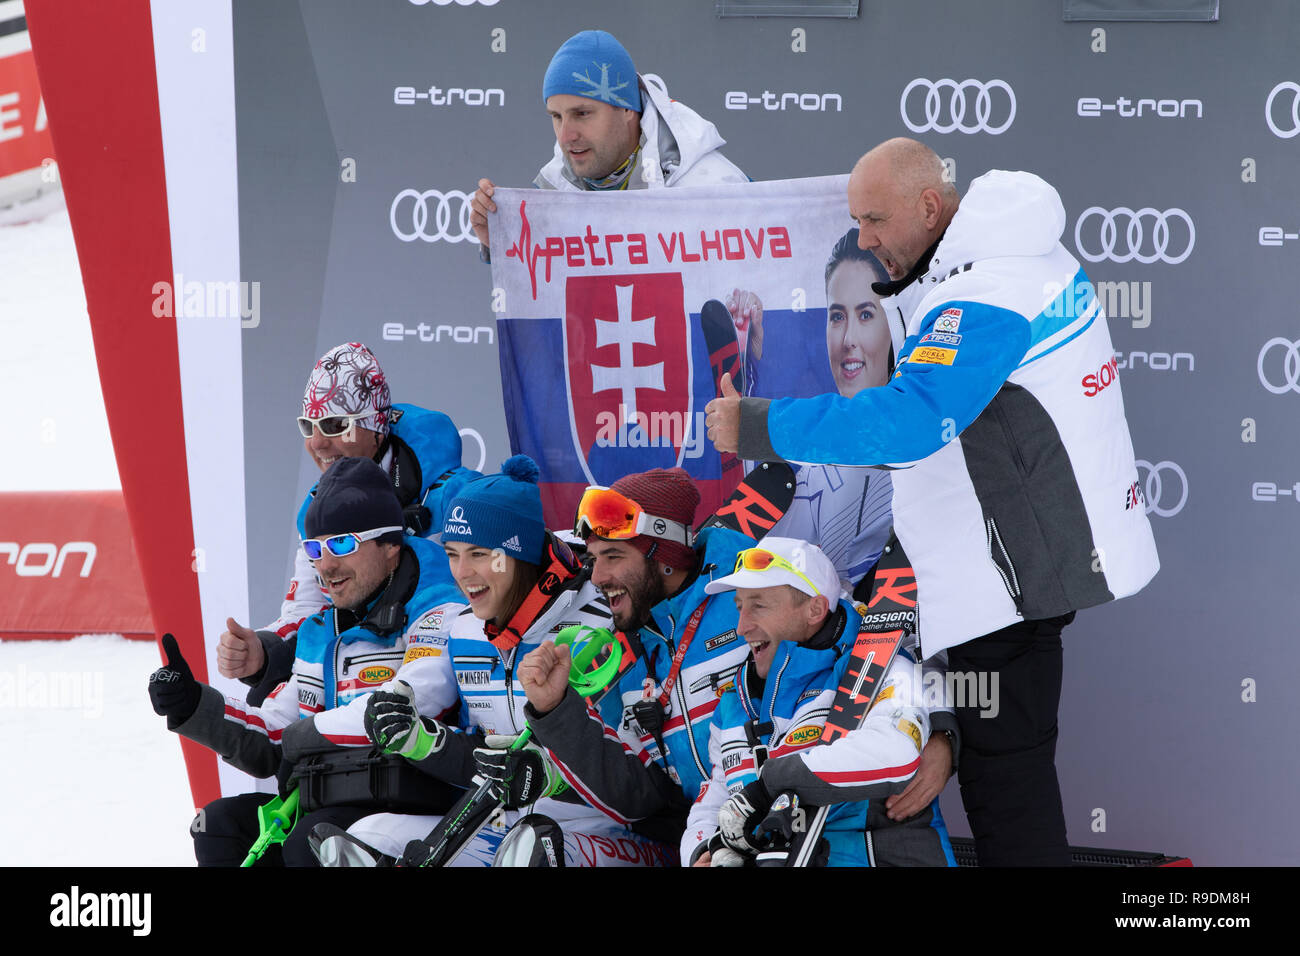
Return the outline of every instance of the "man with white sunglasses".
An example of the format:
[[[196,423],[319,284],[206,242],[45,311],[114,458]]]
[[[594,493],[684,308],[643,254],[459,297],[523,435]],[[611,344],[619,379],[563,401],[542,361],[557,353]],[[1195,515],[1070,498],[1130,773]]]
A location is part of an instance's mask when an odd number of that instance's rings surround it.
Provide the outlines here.
[[[401,525],[408,535],[427,536],[442,527],[443,504],[455,496],[463,485],[480,474],[461,465],[462,443],[456,426],[444,413],[406,404],[392,405],[387,379],[375,356],[364,344],[343,343],[327,351],[315,365],[307,383],[297,424],[307,454],[323,473],[341,458],[368,458],[378,463],[391,478],[402,509]],[[293,656],[292,644],[283,643],[296,632],[301,622],[329,604],[333,595],[301,550],[295,552],[294,575],[283,601],[279,618],[257,631],[230,618],[218,644],[218,670],[223,676],[238,678],[253,687],[247,698],[257,704],[283,677]],[[313,488],[305,497],[297,518],[299,536],[304,535],[303,519],[317,490]],[[443,560],[442,564],[449,600],[457,594]]]
[[[156,713],[168,718],[168,728],[215,750],[237,768],[259,778],[277,774],[284,794],[312,756],[368,751],[365,716],[368,693],[400,675],[414,690],[416,707],[438,717],[422,670],[404,666],[422,657],[442,653],[446,645],[445,626],[464,606],[462,601],[447,601],[436,569],[446,567],[446,558],[427,539],[404,534],[402,510],[389,476],[373,460],[345,456],[329,466],[304,517],[303,552],[319,576],[333,604],[305,620],[297,632],[295,656],[289,679],[256,708],[196,681],[172,637],[163,637],[167,661],[150,679],[150,695]],[[257,835],[257,808],[268,800],[267,794],[245,794],[215,801],[203,810],[203,826],[193,832],[199,865],[238,865]],[[321,797],[335,786],[313,765],[312,772],[321,783],[311,790],[318,802],[268,862],[280,857],[286,865],[316,865],[305,839],[314,823],[327,822],[346,827],[371,811],[393,809],[381,801],[357,805],[355,793],[344,800]],[[420,789],[415,798],[425,797],[421,783],[407,783]],[[392,789],[401,795],[403,781]]]

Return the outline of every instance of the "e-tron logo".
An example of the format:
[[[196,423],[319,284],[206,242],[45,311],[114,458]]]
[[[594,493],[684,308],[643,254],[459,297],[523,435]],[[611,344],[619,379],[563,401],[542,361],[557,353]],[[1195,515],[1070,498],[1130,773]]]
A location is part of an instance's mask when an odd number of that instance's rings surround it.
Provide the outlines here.
[[[463,192],[454,190],[448,191],[404,189],[396,195],[390,208],[390,224],[395,235],[405,243],[418,239],[428,242],[444,241],[458,243],[463,241],[478,242],[472,228],[470,196]],[[414,200],[409,210],[411,230],[406,232],[399,223],[405,224],[407,214],[404,202],[407,198]],[[432,225],[430,230],[430,207],[433,204]]]
[[[1016,98],[1011,86],[999,78],[986,82],[974,79],[958,81],[947,78],[936,80],[916,78],[905,87],[900,99],[900,114],[908,129],[918,133],[932,130],[942,134],[958,131],[968,134],[984,132],[994,135],[1002,134],[1011,126],[1016,114]],[[1001,94],[997,98],[996,111],[993,93],[996,89],[1005,94],[1005,106]],[[912,96],[913,90],[924,90],[924,99]],[[915,119],[918,103],[922,110],[920,120]],[[973,115],[974,122],[966,122],[968,111]]]
[[[1178,207],[1162,211],[1147,206],[1137,210],[1125,207],[1108,210],[1096,205],[1085,210],[1076,222],[1075,242],[1078,253],[1090,262],[1111,261],[1117,263],[1135,261],[1145,264],[1161,261],[1171,264],[1178,264],[1186,260],[1193,250],[1195,241],[1195,228],[1190,216]],[[1152,219],[1151,252],[1144,252],[1145,229],[1143,222],[1148,218]],[[1181,235],[1173,239],[1171,225],[1172,220],[1181,220],[1186,226],[1185,244]],[[1085,230],[1089,236],[1098,236],[1099,250],[1095,252],[1089,247],[1094,243],[1090,237],[1087,247],[1084,240]],[[1092,233],[1094,217],[1099,218],[1098,233]],[[1122,242],[1120,234],[1121,221],[1124,226]],[[1171,245],[1180,250],[1171,255]]]
[[[1147,473],[1143,483],[1143,489],[1146,500],[1146,513],[1166,517],[1176,516],[1185,506],[1188,496],[1188,482],[1184,470],[1174,461],[1163,461],[1153,464],[1139,458],[1136,462],[1140,479],[1144,468]],[[1174,493],[1173,488],[1175,477],[1178,491]],[[1166,479],[1170,487],[1166,488]]]
[[[1285,81],[1276,85],[1271,91],[1266,101],[1265,110],[1266,123],[1273,134],[1281,138],[1293,138],[1300,133],[1300,85],[1292,81]],[[1274,120],[1275,101],[1283,91],[1290,92],[1290,108],[1289,125],[1284,128],[1277,125]]]
[[[26,577],[43,576],[58,577],[62,574],[66,560],[72,553],[84,556],[78,576],[84,578],[89,576],[97,555],[96,543],[85,541],[73,541],[59,546],[51,542],[37,542],[20,545],[16,542],[0,542],[0,554],[6,557],[6,563],[13,566],[17,576]]]
[[[1300,392],[1300,340],[1293,341],[1283,337],[1276,337],[1267,341],[1262,348],[1257,359],[1257,370],[1261,384],[1272,394],[1284,394],[1289,391]],[[1273,384],[1272,377],[1265,374],[1266,357],[1278,346],[1283,350],[1281,361],[1282,380],[1280,384]],[[1276,370],[1270,357],[1270,366]]]

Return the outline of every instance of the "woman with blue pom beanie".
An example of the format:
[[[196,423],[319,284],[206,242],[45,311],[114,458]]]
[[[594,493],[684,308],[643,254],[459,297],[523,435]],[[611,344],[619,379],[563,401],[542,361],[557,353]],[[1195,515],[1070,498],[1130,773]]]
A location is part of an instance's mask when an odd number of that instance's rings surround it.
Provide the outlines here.
[[[510,754],[505,749],[525,727],[524,708],[527,698],[515,675],[518,662],[532,649],[571,624],[614,629],[607,602],[567,546],[545,528],[538,484],[539,471],[533,460],[520,454],[504,462],[500,473],[469,482],[447,508],[441,537],[453,576],[469,603],[459,614],[452,614],[412,642],[407,656],[419,660],[422,681],[433,682],[437,716],[416,714],[408,687],[391,683],[371,696],[366,729],[376,746],[408,757],[420,769],[451,784],[471,789],[476,776],[491,779],[506,811],[487,824],[449,865],[489,866],[508,831],[520,821],[539,835],[531,865],[592,866],[673,865],[674,849],[632,833],[628,822],[591,807],[566,779],[564,768],[533,743]],[[441,819],[433,815],[375,814],[350,827],[348,837],[385,856],[380,862],[402,857],[409,841],[424,839]]]

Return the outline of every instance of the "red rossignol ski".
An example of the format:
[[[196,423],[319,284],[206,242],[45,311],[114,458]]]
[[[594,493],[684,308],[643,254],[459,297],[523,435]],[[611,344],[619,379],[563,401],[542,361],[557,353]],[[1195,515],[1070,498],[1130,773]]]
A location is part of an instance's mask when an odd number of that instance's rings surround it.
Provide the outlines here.
[[[757,540],[762,538],[785,514],[793,500],[796,485],[794,469],[786,462],[760,462],[750,471],[716,512],[700,524],[699,528],[729,528]]]

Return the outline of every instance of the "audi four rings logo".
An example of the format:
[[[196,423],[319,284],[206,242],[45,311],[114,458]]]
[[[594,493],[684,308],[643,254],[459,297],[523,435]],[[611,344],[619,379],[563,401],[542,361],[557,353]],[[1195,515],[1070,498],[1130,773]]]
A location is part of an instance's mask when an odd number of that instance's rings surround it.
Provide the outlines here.
[[[453,3],[458,6],[468,6],[478,4],[485,6],[495,6],[500,0],[408,0],[412,5],[425,5],[431,3],[437,6],[447,6]]]
[[[1154,513],[1162,517],[1171,517],[1181,512],[1188,498],[1188,481],[1183,469],[1174,461],[1163,461],[1153,464],[1139,458],[1136,462],[1139,472],[1139,478],[1144,468],[1147,473],[1143,483],[1143,488],[1147,503],[1146,514]],[[1173,491],[1165,492],[1165,481],[1170,478],[1170,486],[1176,476],[1179,489],[1177,500],[1171,506],[1166,503],[1175,496]]]
[[[918,133],[931,130],[943,134],[958,131],[968,134],[986,132],[995,135],[1003,133],[1011,126],[1016,114],[1016,98],[1011,86],[999,78],[986,82],[974,79],[958,81],[947,78],[936,80],[916,78],[905,87],[900,99],[900,114],[908,129]],[[916,89],[924,90],[924,100],[911,95]],[[916,119],[918,104],[922,109],[920,121]],[[1006,95],[1000,95],[995,98],[993,93],[996,89]],[[968,112],[973,118],[973,122],[967,122]]]
[[[1265,107],[1265,119],[1270,130],[1277,136],[1281,138],[1292,138],[1300,133],[1300,85],[1292,81],[1285,81],[1276,85],[1271,91],[1267,99]],[[1275,101],[1283,91],[1291,93],[1290,106],[1289,126],[1285,129],[1279,127],[1274,121]]]
[[[1273,394],[1284,394],[1289,391],[1300,392],[1300,340],[1293,341],[1283,337],[1276,337],[1267,341],[1260,351],[1257,362],[1257,370],[1261,384]],[[1266,356],[1269,356],[1275,347],[1283,348],[1281,373],[1283,378],[1280,384],[1274,384],[1270,376],[1266,376],[1265,369]]]
[[[1107,210],[1097,205],[1085,210],[1076,222],[1075,242],[1078,253],[1091,262],[1111,261],[1119,264],[1135,260],[1145,265],[1160,261],[1178,265],[1187,259],[1194,247],[1195,229],[1192,219],[1183,209],[1175,208],[1162,211],[1147,206],[1137,210],[1126,207]],[[1182,220],[1187,231],[1185,245],[1180,235],[1177,240],[1171,239],[1172,220]],[[1153,250],[1149,253],[1143,251],[1145,236],[1144,219],[1152,219],[1151,241]],[[1098,233],[1092,233],[1094,216],[1099,220]],[[1094,241],[1099,243],[1099,251],[1091,251]],[[1085,246],[1085,223],[1089,240]],[[1122,239],[1120,232],[1121,221],[1124,226]],[[1171,253],[1171,246],[1182,251]]]
[[[419,239],[427,242],[446,241],[456,243],[464,241],[478,242],[471,225],[471,197],[464,192],[453,190],[449,191],[404,189],[397,194],[390,208],[390,224],[395,235],[405,243]],[[404,200],[412,200],[409,209]],[[408,221],[409,231],[402,228]]]

